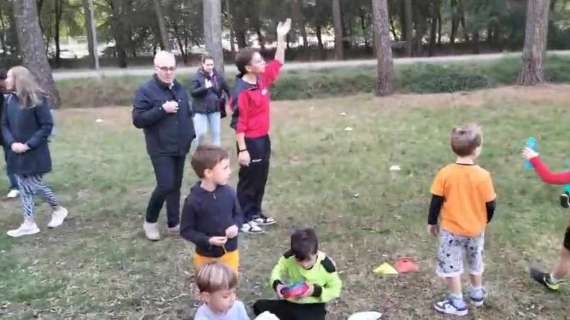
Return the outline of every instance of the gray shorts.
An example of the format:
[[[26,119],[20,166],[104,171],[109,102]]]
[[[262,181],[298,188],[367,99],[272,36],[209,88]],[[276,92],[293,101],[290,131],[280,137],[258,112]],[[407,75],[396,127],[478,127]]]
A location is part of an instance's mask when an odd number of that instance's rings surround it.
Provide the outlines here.
[[[467,237],[455,235],[445,230],[441,230],[440,235],[440,244],[438,252],[436,274],[441,277],[454,277],[460,275],[464,272],[463,261],[466,260],[471,275],[481,275],[484,270],[483,255],[484,257],[484,233],[477,237]]]

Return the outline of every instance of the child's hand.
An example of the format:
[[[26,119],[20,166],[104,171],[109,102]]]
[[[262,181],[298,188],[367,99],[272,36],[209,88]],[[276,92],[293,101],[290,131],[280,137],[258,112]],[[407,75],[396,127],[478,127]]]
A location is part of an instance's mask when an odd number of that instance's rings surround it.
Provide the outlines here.
[[[288,34],[291,28],[291,20],[292,19],[288,18],[283,22],[279,22],[277,28],[277,33],[278,37],[283,37]]]
[[[209,239],[209,243],[214,246],[217,246],[222,247],[226,244],[227,240],[227,237],[221,237],[217,236],[219,237],[210,237]]]
[[[281,294],[282,289],[286,288],[286,286],[282,284],[278,284],[276,287],[276,292],[277,296],[281,299],[285,299],[282,294],[282,292]]]
[[[312,295],[314,292],[314,285],[312,284],[308,284],[307,282],[307,284],[309,288],[302,296],[298,297],[299,298],[303,298],[312,296]]]
[[[251,161],[249,152],[246,149],[245,151],[239,152],[238,156],[239,164],[246,167],[249,166],[250,162]]]
[[[229,239],[235,238],[238,234],[239,231],[237,226],[235,225],[233,225],[229,227],[225,230],[226,237]]]
[[[530,160],[534,158],[539,156],[539,154],[531,148],[525,147],[522,152],[523,157],[528,160]]]
[[[439,233],[439,226],[437,225],[428,225],[427,228],[428,233],[436,237]]]

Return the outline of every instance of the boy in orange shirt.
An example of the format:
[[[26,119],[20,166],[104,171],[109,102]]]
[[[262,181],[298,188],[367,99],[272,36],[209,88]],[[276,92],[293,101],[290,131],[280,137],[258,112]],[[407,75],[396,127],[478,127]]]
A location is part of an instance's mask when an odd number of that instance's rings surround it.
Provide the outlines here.
[[[437,275],[446,279],[450,294],[445,300],[434,303],[434,308],[441,313],[463,316],[468,314],[468,308],[463,298],[461,284],[461,275],[463,271],[463,260],[466,258],[470,273],[471,287],[469,296],[472,304],[477,307],[483,305],[486,298],[486,291],[482,286],[484,239],[484,235],[487,224],[491,221],[494,212],[496,195],[490,173],[477,165],[475,161],[481,153],[482,145],[482,130],[477,124],[452,129],[450,145],[457,158],[456,163],[448,165],[439,171],[433,182],[431,189],[432,196],[428,221],[428,232],[435,236],[439,235],[440,243],[437,260]],[[441,210],[441,218],[437,222]]]

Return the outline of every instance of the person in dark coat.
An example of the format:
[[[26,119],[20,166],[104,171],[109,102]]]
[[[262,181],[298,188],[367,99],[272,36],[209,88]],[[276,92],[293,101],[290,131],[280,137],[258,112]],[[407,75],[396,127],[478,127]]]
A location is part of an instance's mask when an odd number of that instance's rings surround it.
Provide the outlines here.
[[[225,117],[226,97],[230,96],[228,85],[223,77],[214,67],[214,61],[213,57],[207,55],[202,57],[202,65],[192,82],[191,94],[193,98],[194,126],[197,138],[195,143],[199,145],[203,144],[209,128],[212,136],[212,144],[219,146],[221,145],[221,118]]]
[[[2,134],[0,129],[0,145],[2,145],[4,153],[4,157],[6,164],[6,171],[10,186],[10,190],[6,196],[8,198],[16,198],[19,196],[19,192],[16,178],[12,172],[10,167],[8,163],[8,153],[10,152],[10,148],[4,142]],[[4,70],[0,70],[0,120],[5,109],[4,102],[4,94],[6,93],[5,82],[7,75]]]
[[[34,206],[34,195],[39,194],[46,200],[53,210],[52,217],[47,227],[54,228],[60,226],[68,215],[68,211],[60,205],[52,190],[42,182],[43,176],[52,170],[52,163],[48,143],[48,139],[53,127],[53,121],[49,99],[37,83],[30,71],[21,65],[10,69],[7,74],[6,84],[7,90],[13,93],[6,96],[5,109],[2,118],[1,125],[4,142],[12,150],[8,154],[8,163],[18,182],[24,214],[24,221],[19,228],[8,231],[7,234],[12,237],[18,237],[38,233],[40,230],[35,222]]]
[[[146,216],[143,228],[148,239],[153,241],[160,240],[160,235],[157,221],[164,202],[166,202],[168,232],[174,234],[179,234],[180,210],[180,190],[182,182],[185,159],[195,135],[192,120],[192,112],[188,94],[179,82],[175,81],[176,63],[174,54],[164,51],[159,51],[154,58],[155,73],[152,79],[144,84],[137,90],[134,100],[132,116],[135,127],[143,129],[146,143],[146,148],[153,166],[157,183],[149,201],[146,211]]]

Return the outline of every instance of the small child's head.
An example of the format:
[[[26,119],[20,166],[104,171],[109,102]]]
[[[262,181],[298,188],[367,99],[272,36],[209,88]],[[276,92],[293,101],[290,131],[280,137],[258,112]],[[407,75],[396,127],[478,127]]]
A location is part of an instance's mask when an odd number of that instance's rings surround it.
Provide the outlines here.
[[[213,312],[220,313],[225,313],[231,309],[236,299],[236,295],[235,291],[238,283],[238,277],[235,271],[223,263],[216,262],[203,265],[197,273],[196,279],[201,298]]]
[[[241,76],[248,74],[260,75],[265,71],[266,63],[264,59],[258,51],[254,49],[250,48],[246,48],[239,51],[235,58],[235,63]]]
[[[192,167],[199,178],[219,185],[227,185],[231,172],[229,156],[227,151],[217,146],[211,145],[202,145],[197,148],[192,157],[191,162]]]
[[[302,267],[306,269],[311,269],[316,262],[317,258],[318,248],[318,240],[317,236],[315,232],[312,228],[308,228],[304,229],[299,229],[294,232],[291,236],[291,251],[297,263]]]
[[[468,124],[468,125],[460,127],[453,128],[451,135],[450,143],[453,151],[457,156],[462,157],[471,157],[475,159],[479,156],[481,151],[483,139],[482,130],[480,126],[476,124]]]

